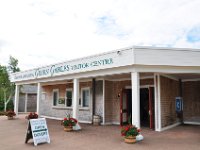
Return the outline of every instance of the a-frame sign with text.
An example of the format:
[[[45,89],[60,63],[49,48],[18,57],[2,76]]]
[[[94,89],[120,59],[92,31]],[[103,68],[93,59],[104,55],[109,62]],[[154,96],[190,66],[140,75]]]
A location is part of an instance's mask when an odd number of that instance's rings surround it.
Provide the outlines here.
[[[35,147],[36,146],[40,143],[50,143],[50,140],[47,126],[46,121],[46,119],[45,118],[42,118],[38,119],[30,119],[28,123],[28,126],[26,136],[25,143],[26,143],[30,140],[28,139],[33,139],[34,143]]]

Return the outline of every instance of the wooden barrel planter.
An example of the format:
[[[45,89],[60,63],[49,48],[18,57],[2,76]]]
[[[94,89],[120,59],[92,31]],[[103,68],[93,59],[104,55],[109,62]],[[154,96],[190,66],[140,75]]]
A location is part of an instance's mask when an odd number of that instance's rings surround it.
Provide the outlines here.
[[[15,118],[12,116],[7,116],[8,121],[9,120],[13,120]]]
[[[100,125],[101,120],[100,116],[96,115],[94,115],[93,118],[93,125]]]
[[[64,131],[67,132],[69,132],[73,130],[73,127],[71,126],[66,126],[65,128],[64,126]]]
[[[136,136],[129,136],[124,138],[125,143],[132,144],[136,143]]]

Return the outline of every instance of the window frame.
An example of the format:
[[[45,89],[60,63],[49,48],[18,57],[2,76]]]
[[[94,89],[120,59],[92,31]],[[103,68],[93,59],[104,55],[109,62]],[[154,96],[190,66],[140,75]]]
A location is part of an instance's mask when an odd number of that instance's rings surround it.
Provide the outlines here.
[[[71,88],[66,88],[65,95],[65,107],[68,108],[72,108],[73,106],[73,89]],[[67,106],[67,94],[66,96],[67,92],[67,91],[71,91],[72,95],[72,105],[71,106]]]
[[[85,88],[81,88],[81,108],[85,109],[89,109],[90,105],[91,97],[90,93],[91,95],[90,91],[90,87],[83,87]],[[86,106],[83,106],[83,92],[84,90],[88,90],[89,92],[89,100],[87,108]]]
[[[59,89],[53,89],[52,94],[52,106],[58,106],[59,96]],[[57,92],[57,96],[56,105],[54,105],[54,92]]]

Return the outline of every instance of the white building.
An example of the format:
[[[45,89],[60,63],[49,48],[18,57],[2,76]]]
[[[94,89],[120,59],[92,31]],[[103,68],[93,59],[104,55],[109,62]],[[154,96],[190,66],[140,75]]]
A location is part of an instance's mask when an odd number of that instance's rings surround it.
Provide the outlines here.
[[[11,80],[16,83],[15,106],[15,111],[17,114],[19,99],[19,85],[30,84],[37,84],[37,113],[42,116],[52,118],[63,118],[67,112],[80,121],[78,122],[92,123],[92,119],[93,115],[97,115],[101,116],[101,122],[103,125],[110,124],[123,124],[128,122],[129,117],[133,124],[139,127],[146,126],[157,131],[161,131],[180,124],[182,122],[200,124],[200,50],[194,49],[157,48],[155,47],[140,47],[134,46],[105,53],[64,62],[52,65],[12,74]],[[184,105],[180,105],[179,96],[182,100]],[[181,113],[177,114],[176,110],[180,109]]]

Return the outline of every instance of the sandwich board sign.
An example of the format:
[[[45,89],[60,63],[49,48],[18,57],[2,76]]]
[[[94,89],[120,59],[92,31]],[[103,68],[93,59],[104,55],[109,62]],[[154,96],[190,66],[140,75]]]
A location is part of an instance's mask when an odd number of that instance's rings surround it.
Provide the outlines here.
[[[41,143],[50,143],[50,139],[47,126],[46,121],[46,119],[45,118],[42,118],[38,119],[30,119],[29,122],[26,135],[25,143],[27,143],[29,139],[33,139],[34,143],[35,147],[36,146]]]

